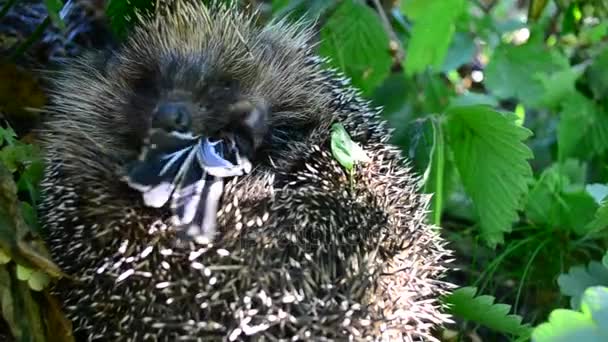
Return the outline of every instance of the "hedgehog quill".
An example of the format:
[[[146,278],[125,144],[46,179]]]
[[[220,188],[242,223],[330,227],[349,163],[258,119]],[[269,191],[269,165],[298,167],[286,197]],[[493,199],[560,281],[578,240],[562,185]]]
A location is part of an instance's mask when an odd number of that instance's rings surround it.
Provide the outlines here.
[[[436,228],[426,224],[428,197],[419,193],[418,180],[396,147],[390,144],[391,131],[381,117],[380,109],[371,108],[341,74],[327,68],[311,47],[313,31],[306,23],[275,22],[265,27],[254,26],[254,18],[226,5],[205,6],[198,1],[177,1],[140,21],[124,45],[107,53],[92,53],[70,63],[52,79],[54,85],[41,136],[47,166],[42,184],[41,220],[54,261],[79,282],[62,280],[53,287],[73,325],[77,339],[87,341],[309,340],[434,341],[432,330],[448,320],[438,299],[452,287],[443,281],[450,255]],[[350,174],[331,156],[331,126],[338,123],[369,158]]]

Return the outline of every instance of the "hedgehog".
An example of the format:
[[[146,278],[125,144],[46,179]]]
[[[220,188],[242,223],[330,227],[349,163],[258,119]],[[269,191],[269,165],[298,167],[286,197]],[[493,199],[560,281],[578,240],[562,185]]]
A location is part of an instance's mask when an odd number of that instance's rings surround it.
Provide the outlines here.
[[[381,118],[381,109],[373,108],[340,72],[326,67],[327,60],[316,55],[312,45],[313,28],[305,22],[278,21],[259,27],[253,14],[244,14],[234,5],[205,5],[195,1],[179,1],[156,9],[151,16],[143,16],[122,46],[108,51],[92,52],[68,63],[61,72],[52,74],[51,98],[39,136],[46,164],[39,213],[53,260],[74,279],[61,279],[52,290],[60,298],[78,341],[320,340],[434,340],[433,329],[450,320],[439,300],[452,286],[443,280],[451,254],[436,228],[426,223],[429,196],[419,193],[419,180],[397,148],[390,144],[391,130]],[[142,200],[142,194],[124,181],[125,170],[149,145],[150,127],[177,128],[208,136],[221,132],[234,135],[239,148],[253,164],[249,173],[225,179],[216,214],[215,236],[204,243],[181,235],[170,206],[150,207]],[[370,157],[350,175],[332,156],[330,127],[339,122]],[[261,130],[242,124],[258,111]]]

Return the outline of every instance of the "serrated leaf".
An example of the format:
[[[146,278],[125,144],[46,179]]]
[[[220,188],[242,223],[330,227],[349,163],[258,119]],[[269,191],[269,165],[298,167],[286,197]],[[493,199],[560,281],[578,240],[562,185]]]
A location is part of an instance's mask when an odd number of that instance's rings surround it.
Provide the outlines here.
[[[568,168],[559,164],[557,164],[548,168],[542,173],[540,178],[535,184],[529,194],[526,206],[526,216],[528,220],[538,225],[542,225],[555,229],[568,229],[580,235],[585,235],[588,231],[587,226],[593,219],[598,208],[598,204],[590,193],[580,184],[575,184],[568,174],[564,173]]]
[[[603,112],[599,106],[579,93],[576,93],[564,101],[558,129],[558,151],[559,159],[563,160],[568,157],[579,157],[585,160],[602,153],[608,148],[608,113]]]
[[[495,298],[487,295],[475,296],[477,289],[473,287],[464,287],[455,291],[445,299],[445,303],[449,305],[449,312],[456,317],[480,324],[498,332],[520,336],[530,334],[531,328],[527,325],[523,325],[521,317],[513,314],[509,315],[510,305],[494,303]]]
[[[436,70],[440,70],[443,64],[455,31],[455,21],[465,8],[465,0],[426,0],[424,9],[414,20],[414,25],[412,31],[410,40],[407,47],[407,55],[405,61],[405,70],[408,75],[412,75],[424,70],[427,66],[431,66]]]
[[[519,46],[503,43],[496,48],[485,70],[485,86],[497,97],[503,99],[515,98],[519,99],[527,106],[536,106],[543,97],[545,88],[539,75],[550,77],[553,73],[570,68],[568,60],[557,52],[546,48],[540,40],[531,40],[525,44]]]
[[[534,330],[532,334],[532,341],[537,342],[570,342],[574,341],[597,342],[606,341],[595,333],[596,325],[584,314],[579,312],[563,309],[558,309],[552,311],[549,317],[549,321],[538,326]]]
[[[591,316],[594,322],[601,331],[601,335],[608,339],[608,287],[596,286],[587,289],[584,294],[581,304],[581,311],[586,314]]]
[[[517,211],[520,207],[522,197],[528,192],[528,184],[532,176],[532,171],[527,159],[533,158],[530,150],[522,141],[532,135],[530,131],[515,124],[515,115],[505,115],[485,106],[470,106],[466,107],[453,107],[448,112],[447,130],[449,138],[449,145],[454,153],[455,161],[466,191],[474,202],[481,225],[481,235],[488,244],[493,246],[503,241],[503,233],[511,231],[511,224],[518,218]]]
[[[597,233],[602,231],[608,228],[608,201],[605,201],[596,212],[594,219],[586,226],[585,231]]]
[[[571,297],[570,302],[571,308],[576,309],[580,308],[581,299],[585,290],[590,287],[595,286],[608,286],[608,269],[602,263],[595,261],[591,261],[586,267],[582,265],[571,267],[567,274],[561,274],[558,278],[558,283],[561,293]]]
[[[608,288],[600,286],[587,288],[584,293],[582,301],[582,312],[562,309],[555,310],[550,314],[548,322],[542,324],[535,328],[532,334],[532,338],[534,342],[567,342],[574,341],[597,342],[608,340]]]
[[[330,64],[338,68],[351,78],[354,85],[360,88],[364,93],[369,94],[387,77],[392,63],[389,51],[389,39],[377,14],[369,7],[352,0],[344,0],[338,7],[321,30],[322,41],[319,50],[320,54],[331,58]]]

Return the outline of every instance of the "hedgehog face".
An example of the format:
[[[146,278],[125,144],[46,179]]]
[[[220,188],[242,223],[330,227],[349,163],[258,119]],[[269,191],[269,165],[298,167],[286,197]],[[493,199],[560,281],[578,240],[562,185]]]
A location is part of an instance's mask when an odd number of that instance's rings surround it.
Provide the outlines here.
[[[264,99],[254,98],[244,93],[238,77],[223,75],[214,75],[206,71],[204,60],[200,58],[194,61],[173,56],[158,61],[154,67],[147,65],[131,83],[132,94],[124,111],[129,118],[136,135],[141,138],[146,137],[150,129],[159,129],[169,132],[178,132],[218,139],[227,139],[234,140],[240,153],[252,160],[255,151],[261,144],[268,130],[269,107]]]

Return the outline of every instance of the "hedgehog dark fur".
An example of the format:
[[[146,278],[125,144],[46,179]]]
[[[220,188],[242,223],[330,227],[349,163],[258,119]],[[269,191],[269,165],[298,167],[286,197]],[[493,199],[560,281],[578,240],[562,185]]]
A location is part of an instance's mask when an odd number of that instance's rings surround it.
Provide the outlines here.
[[[304,25],[279,22],[261,29],[232,7],[210,8],[181,1],[176,8],[140,25],[123,47],[109,54],[83,57],[55,77],[55,88],[42,135],[47,165],[43,186],[44,198],[40,212],[54,260],[79,282],[61,281],[55,288],[80,340],[117,341],[238,340],[291,338],[303,340],[431,340],[431,329],[450,318],[442,313],[438,299],[450,286],[441,281],[448,252],[434,228],[424,223],[428,198],[417,193],[417,181],[395,147],[389,144],[390,132],[376,110],[369,107],[338,73],[323,68],[323,60],[315,56],[308,45],[312,32]],[[218,216],[219,234],[212,245],[176,244],[169,211],[144,207],[140,194],[119,180],[127,162],[138,157],[154,100],[179,89],[201,105],[195,117],[196,131],[205,132],[218,118],[208,93],[227,79],[238,83],[238,96],[252,101],[266,100],[270,108],[270,131],[258,153],[251,174],[227,182]],[[350,180],[329,152],[329,126],[340,121],[355,141],[359,142],[373,161],[358,167],[352,189]]]

